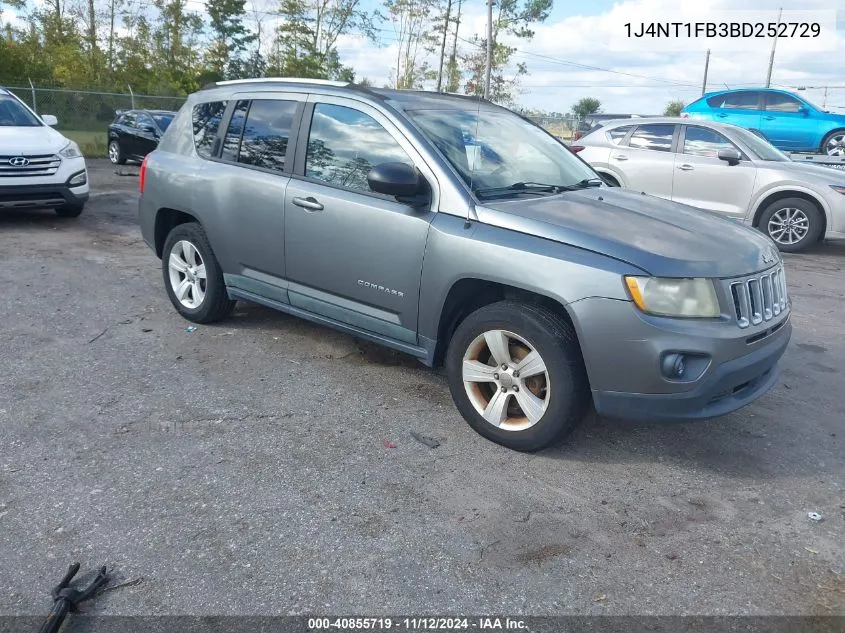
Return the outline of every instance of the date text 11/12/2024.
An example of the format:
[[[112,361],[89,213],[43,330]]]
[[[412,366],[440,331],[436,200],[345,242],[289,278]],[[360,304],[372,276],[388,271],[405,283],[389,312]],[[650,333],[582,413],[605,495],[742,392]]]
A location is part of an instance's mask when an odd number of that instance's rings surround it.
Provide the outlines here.
[[[474,618],[460,617],[399,617],[395,618],[381,617],[376,618],[356,617],[321,617],[308,619],[308,630],[316,631],[323,630],[365,631],[370,630],[388,630],[400,632],[426,630],[456,631],[465,630],[488,631],[520,630],[527,631],[527,626],[525,622],[517,618],[503,617],[478,617]]]

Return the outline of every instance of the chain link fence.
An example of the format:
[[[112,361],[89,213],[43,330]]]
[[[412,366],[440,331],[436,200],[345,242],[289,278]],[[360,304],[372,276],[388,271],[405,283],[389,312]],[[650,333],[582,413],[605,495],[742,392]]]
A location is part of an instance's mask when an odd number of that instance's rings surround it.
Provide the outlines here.
[[[101,92],[77,89],[36,87],[32,85],[20,85],[24,82],[17,82],[17,85],[3,85],[40,115],[49,114],[56,116],[58,120],[57,128],[66,136],[77,142],[86,156],[93,157],[101,157],[107,155],[107,126],[114,121],[118,110],[141,109],[177,111],[183,104],[186,97],[141,95],[130,92],[123,93],[113,92]]]
[[[38,113],[55,115],[58,120],[57,129],[78,143],[86,157],[103,157],[107,155],[107,127],[114,121],[117,110],[140,109],[176,111],[184,104],[186,97],[135,94],[128,85],[128,92],[109,92],[67,88],[39,87],[30,84],[28,80],[19,80],[10,85],[4,85]],[[563,141],[571,142],[582,123],[578,117],[569,115],[557,117],[529,117],[536,123]]]

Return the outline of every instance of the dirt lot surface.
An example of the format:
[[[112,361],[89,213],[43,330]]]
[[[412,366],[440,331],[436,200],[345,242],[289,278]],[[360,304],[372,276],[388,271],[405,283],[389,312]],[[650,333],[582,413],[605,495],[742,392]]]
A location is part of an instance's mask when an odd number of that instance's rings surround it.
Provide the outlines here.
[[[845,313],[845,242],[825,243],[808,255],[787,256],[787,274],[794,305],[794,334],[777,388],[753,405],[716,421],[671,425],[589,419],[562,448],[530,456],[509,451],[476,436],[455,412],[444,377],[409,358],[255,305],[240,304],[230,321],[189,332],[165,296],[159,262],[142,241],[136,222],[137,177],[117,175],[108,163],[91,161],[92,199],[81,218],[65,221],[46,211],[0,217],[0,614],[40,614],[49,606],[48,591],[72,560],[114,568],[116,582],[139,581],[98,599],[95,614],[495,613],[552,614],[845,614]],[[432,449],[411,437],[411,431],[442,441]]]

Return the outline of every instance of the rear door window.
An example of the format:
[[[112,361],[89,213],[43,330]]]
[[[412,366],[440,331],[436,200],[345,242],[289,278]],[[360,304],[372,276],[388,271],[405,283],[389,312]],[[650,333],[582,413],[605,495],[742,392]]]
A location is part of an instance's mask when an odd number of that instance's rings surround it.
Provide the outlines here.
[[[759,107],[760,93],[756,91],[745,91],[722,95],[718,98],[722,102],[714,106],[726,109],[734,109],[757,110]]]
[[[671,150],[675,126],[670,124],[650,124],[638,126],[629,141],[629,146],[634,148],[668,152]]]
[[[198,154],[204,158],[212,158],[213,148],[220,124],[227,105],[226,100],[196,104],[193,109],[193,133],[195,146]]]
[[[290,134],[296,113],[297,101],[270,99],[258,99],[251,101],[244,120],[238,158],[239,163],[279,172],[284,171]],[[236,134],[238,124],[233,117],[233,122],[237,125],[233,131],[231,124],[227,136]],[[243,102],[238,102],[239,110]],[[232,137],[230,148],[234,142]]]

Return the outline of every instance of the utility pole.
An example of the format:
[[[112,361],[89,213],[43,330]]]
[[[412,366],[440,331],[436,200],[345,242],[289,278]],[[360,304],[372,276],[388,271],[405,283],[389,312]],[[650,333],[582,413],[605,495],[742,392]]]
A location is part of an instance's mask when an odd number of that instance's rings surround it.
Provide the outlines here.
[[[490,99],[490,90],[493,50],[493,0],[487,0],[487,43],[485,73],[484,93],[483,94],[485,99]]]
[[[822,106],[822,109],[826,109],[826,105],[828,94],[828,86],[825,86],[824,90],[824,94]]]
[[[767,75],[766,84],[765,88],[769,88],[771,83],[771,78],[776,48],[777,39],[777,32],[776,35],[773,39],[772,47],[770,57]],[[779,10],[778,27],[781,22],[782,14],[782,8]]]
[[[710,54],[711,50],[707,48],[703,81],[702,88],[702,97],[706,93],[707,79],[708,75]]]

